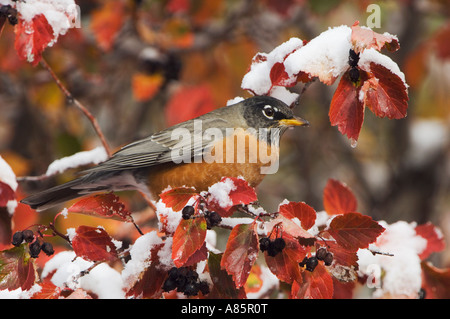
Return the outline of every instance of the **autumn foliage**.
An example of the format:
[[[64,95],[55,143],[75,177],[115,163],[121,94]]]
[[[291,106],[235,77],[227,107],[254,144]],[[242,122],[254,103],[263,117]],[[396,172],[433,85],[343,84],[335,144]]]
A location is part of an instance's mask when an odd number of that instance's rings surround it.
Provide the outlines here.
[[[445,243],[441,230],[430,222],[421,223],[400,221],[392,224],[373,218],[371,207],[362,208],[354,189],[339,179],[314,172],[313,178],[324,179],[317,197],[322,199],[320,203],[282,200],[275,209],[267,210],[262,205],[259,190],[252,187],[243,179],[225,176],[204,192],[189,187],[167,188],[155,201],[144,197],[145,209],[138,205],[136,198],[129,194],[102,193],[78,199],[41,222],[34,211],[19,202],[27,193],[25,182],[42,183],[55,176],[55,172],[33,177],[16,175],[12,170],[19,171],[19,160],[13,164],[0,157],[0,293],[15,293],[22,298],[45,299],[74,298],[108,298],[112,290],[115,298],[162,298],[233,299],[258,298],[324,299],[352,298],[358,290],[368,288],[377,298],[448,298],[450,269],[435,267],[429,260],[430,256],[445,249]],[[211,47],[214,38],[227,38],[231,27],[207,29],[201,38],[195,34],[225,9],[225,1],[185,1],[173,0],[141,5],[139,1],[100,1],[90,12],[89,28],[94,44],[90,46],[75,27],[77,11],[73,0],[60,0],[65,6],[53,6],[57,1],[38,1],[40,6],[32,8],[32,2],[6,0],[0,6],[0,34],[13,40],[13,45],[6,55],[10,64],[26,68],[28,62],[35,72],[41,65],[61,92],[50,96],[49,102],[73,104],[91,123],[108,156],[111,150],[93,115],[87,109],[57,76],[44,57],[45,53],[57,55],[61,51],[51,49],[69,32],[78,49],[90,52],[95,45],[95,59],[101,60],[103,55],[122,49],[120,58],[133,53],[135,42],[126,43],[128,32],[137,35],[142,47],[137,68],[129,69],[116,59],[113,63],[127,79],[129,100],[138,105],[138,119],[127,124],[131,130],[146,118],[148,102],[164,100],[164,109],[149,108],[156,127],[173,125],[214,110],[224,97],[232,104],[236,84],[225,81],[236,63],[228,65],[224,57],[218,64],[214,56],[206,57],[197,53]],[[267,95],[278,98],[295,109],[311,84],[335,87],[325,113],[326,121],[355,148],[362,132],[366,108],[377,118],[405,119],[410,98],[404,73],[391,58],[401,47],[397,36],[372,30],[353,21],[353,25],[333,27],[310,39],[301,39],[294,36],[265,53],[256,51],[245,39],[234,47],[222,47],[243,60],[239,75],[244,96]],[[288,17],[290,10],[303,1],[262,1],[261,5],[284,18]],[[47,112],[68,114],[64,125],[75,131],[81,127],[70,111],[56,107]],[[249,10],[244,4],[225,22],[234,27]],[[58,173],[86,164],[84,160],[74,164],[76,153]],[[185,83],[179,83],[182,53],[189,62],[183,73]],[[89,82],[94,87],[107,80],[88,74]],[[448,27],[432,41],[436,44],[450,32]],[[36,99],[49,92],[45,86],[33,94]],[[98,273],[106,274],[108,283],[97,284]],[[446,46],[439,46],[438,56],[448,57]],[[127,111],[113,117],[127,122]],[[159,20],[158,11],[164,12],[169,18]],[[16,68],[0,64],[1,68],[10,72]],[[415,275],[413,279],[401,277],[403,272]],[[77,67],[70,61],[65,61],[72,69]]]

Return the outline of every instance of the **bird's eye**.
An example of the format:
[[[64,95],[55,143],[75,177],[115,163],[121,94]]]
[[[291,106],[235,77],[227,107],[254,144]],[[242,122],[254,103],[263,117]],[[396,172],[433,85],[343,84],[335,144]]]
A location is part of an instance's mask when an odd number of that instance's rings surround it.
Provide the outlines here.
[[[263,110],[263,112],[266,117],[270,119],[274,119],[273,118],[275,114],[275,110],[271,107],[273,106],[267,105],[266,105]]]

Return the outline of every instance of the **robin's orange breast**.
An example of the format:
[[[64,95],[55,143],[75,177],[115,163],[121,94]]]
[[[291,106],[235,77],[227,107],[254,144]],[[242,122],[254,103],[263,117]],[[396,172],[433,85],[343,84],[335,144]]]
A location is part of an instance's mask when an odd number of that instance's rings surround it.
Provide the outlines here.
[[[223,177],[237,177],[242,176],[251,186],[256,187],[263,179],[265,175],[263,167],[270,165],[270,159],[274,159],[278,160],[278,147],[271,146],[261,141],[254,135],[242,130],[237,130],[230,136],[215,143],[210,152],[204,155],[200,162],[183,163],[179,164],[170,163],[156,166],[150,170],[148,177],[148,186],[154,198],[158,198],[159,194],[169,186],[173,188],[185,186],[193,187],[198,191],[207,191],[208,187],[219,181]]]

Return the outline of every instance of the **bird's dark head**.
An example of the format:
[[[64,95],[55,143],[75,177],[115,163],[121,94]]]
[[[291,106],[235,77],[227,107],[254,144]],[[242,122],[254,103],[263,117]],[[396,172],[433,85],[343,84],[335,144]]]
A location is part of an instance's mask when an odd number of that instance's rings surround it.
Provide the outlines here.
[[[249,127],[252,127],[256,129],[263,128],[286,128],[292,126],[305,126],[309,125],[309,122],[301,118],[294,115],[290,107],[283,102],[275,98],[268,96],[256,96],[242,101],[243,105],[243,115]]]

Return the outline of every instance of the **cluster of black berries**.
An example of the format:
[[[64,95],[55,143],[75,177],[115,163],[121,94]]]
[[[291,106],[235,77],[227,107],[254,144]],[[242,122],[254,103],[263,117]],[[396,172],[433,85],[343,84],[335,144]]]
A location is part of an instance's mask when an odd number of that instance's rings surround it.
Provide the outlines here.
[[[302,262],[299,263],[300,266],[311,272],[315,269],[319,262],[319,260],[324,261],[325,266],[330,266],[332,263],[333,259],[333,255],[332,253],[327,251],[325,247],[320,247],[316,252],[315,256],[307,257],[304,258]]]
[[[200,281],[197,273],[193,270],[186,267],[176,268],[178,267],[172,267],[168,273],[168,277],[165,281],[163,285],[163,291],[168,292],[175,289],[179,292],[183,293],[187,296],[194,296],[198,295],[199,290],[203,295],[209,294],[209,287],[207,281]]]
[[[211,212],[207,210],[206,210],[204,214],[207,224],[207,229],[211,229],[213,227],[218,225],[222,220],[221,216],[216,212]],[[188,205],[183,208],[182,213],[182,217],[183,219],[187,219],[191,218],[194,214],[196,209],[192,206]]]
[[[272,240],[267,237],[263,237],[259,239],[260,249],[262,252],[266,251],[269,256],[274,257],[285,248],[286,244],[284,239],[280,237],[273,240]]]
[[[18,23],[17,14],[17,10],[9,5],[4,5],[6,6],[0,6],[0,16],[2,16],[6,17],[11,25],[15,25]]]
[[[350,80],[354,83],[355,83],[359,80],[360,74],[359,70],[357,67],[360,57],[360,53],[356,53],[353,49],[350,49],[349,54],[349,58],[348,63],[350,66],[349,74]]]
[[[19,231],[14,234],[12,240],[12,244],[17,247],[21,245],[24,241],[29,244],[29,253],[32,258],[37,258],[42,250],[47,256],[51,256],[54,252],[52,244],[47,242],[44,242],[41,244],[37,237],[36,239],[32,230],[25,230],[23,231]]]

